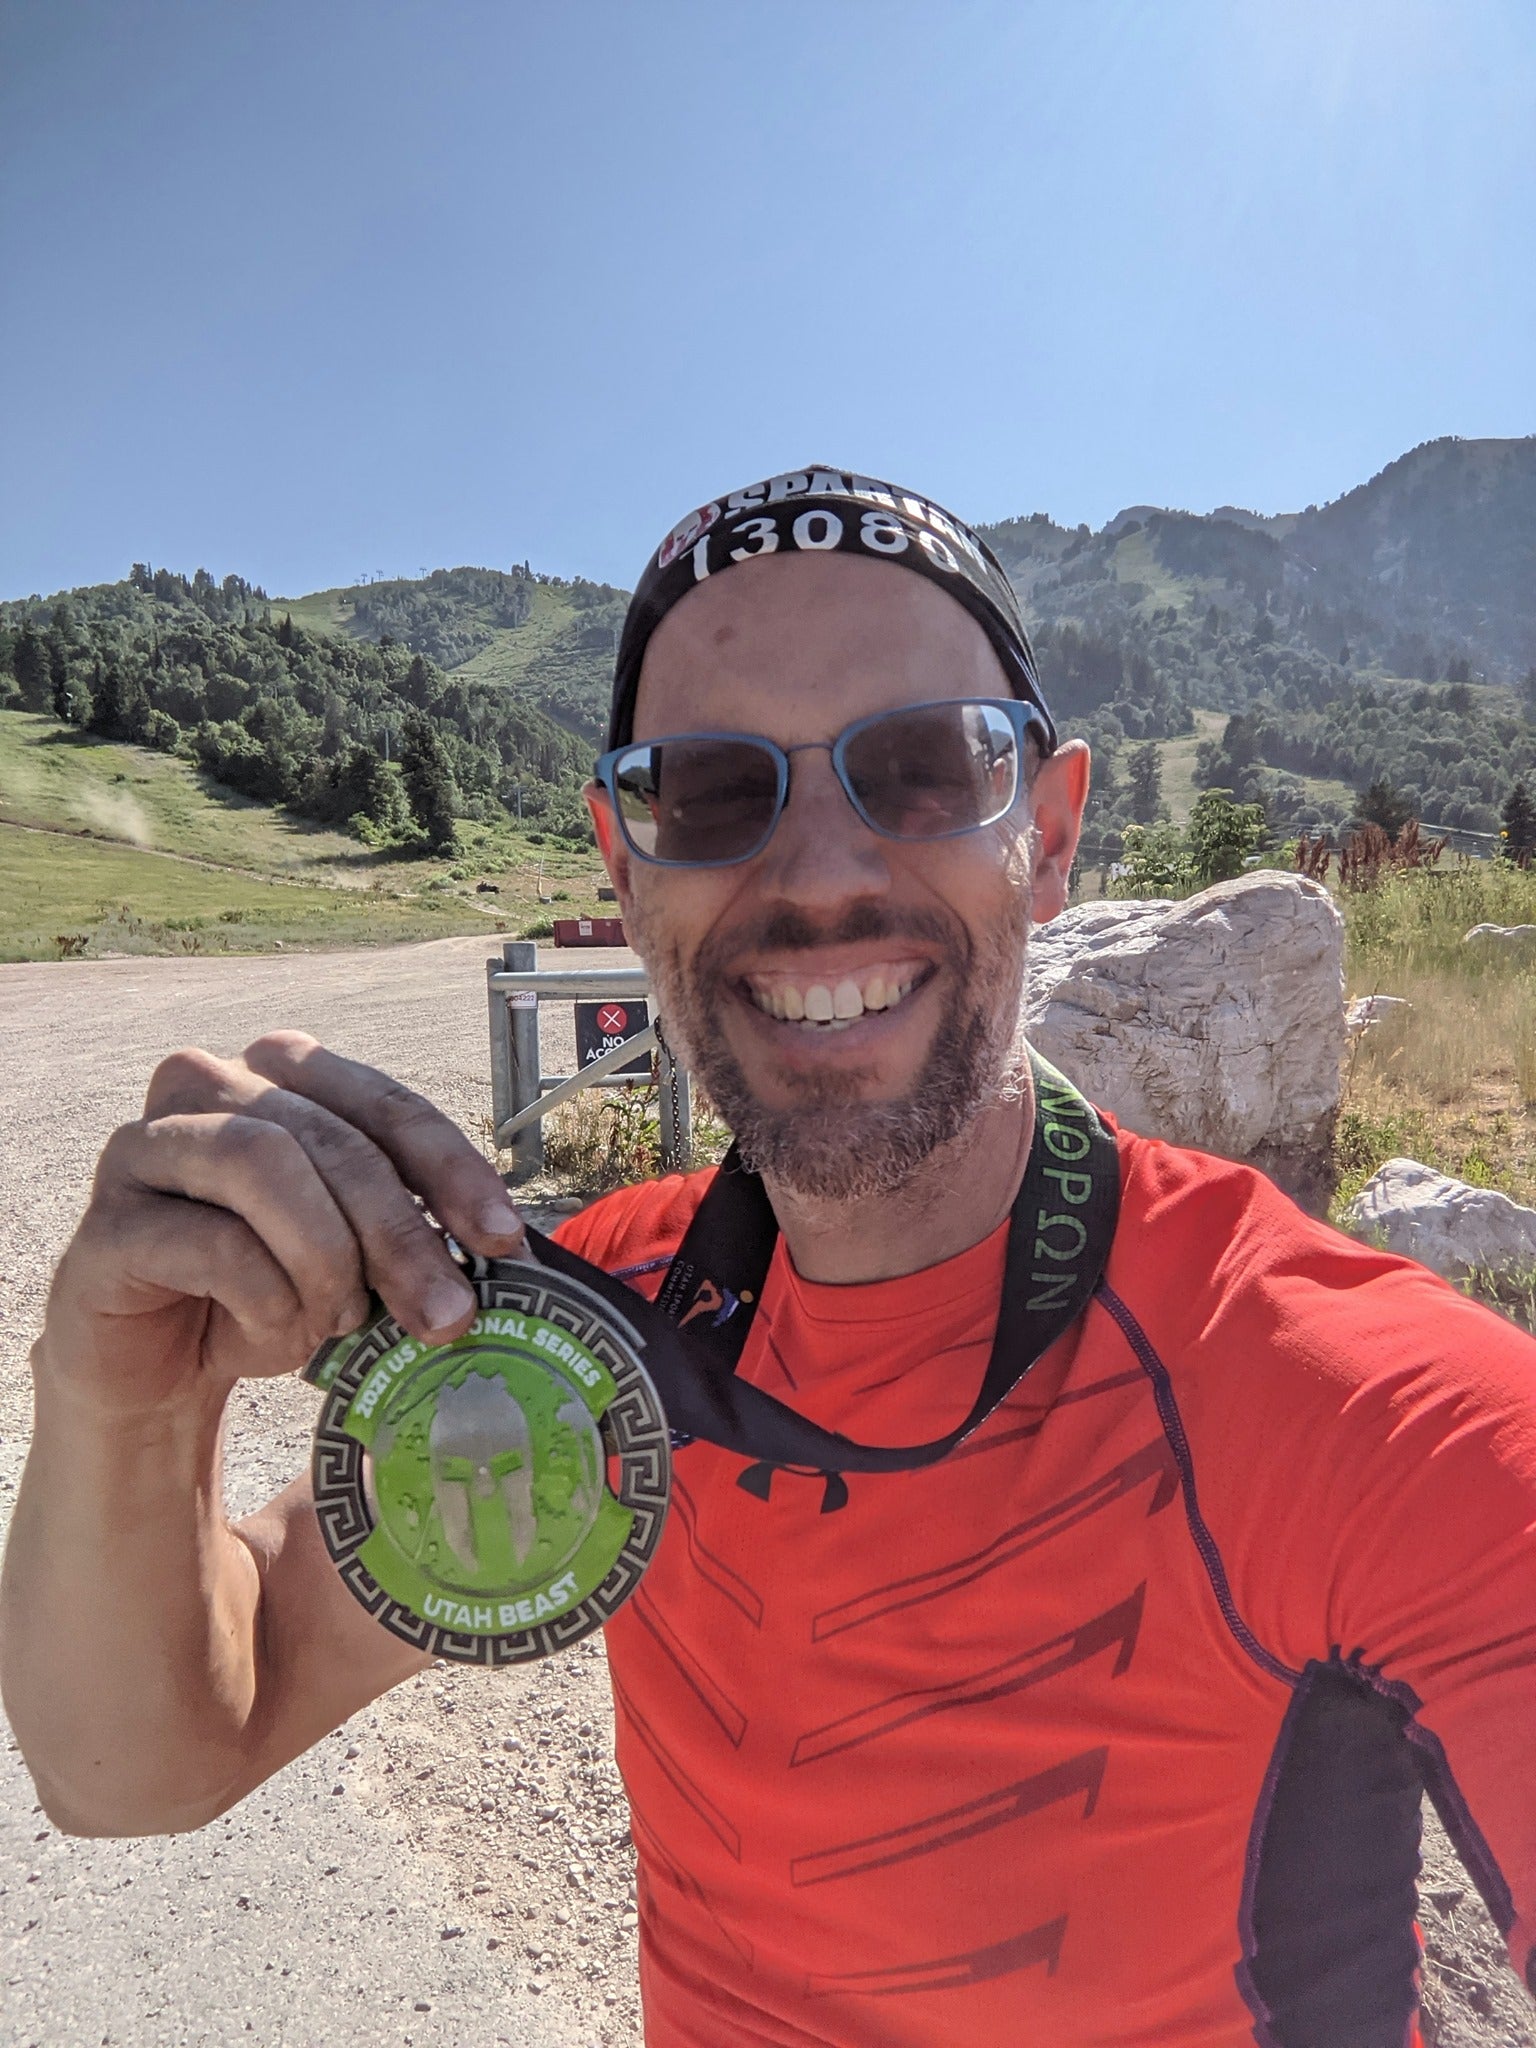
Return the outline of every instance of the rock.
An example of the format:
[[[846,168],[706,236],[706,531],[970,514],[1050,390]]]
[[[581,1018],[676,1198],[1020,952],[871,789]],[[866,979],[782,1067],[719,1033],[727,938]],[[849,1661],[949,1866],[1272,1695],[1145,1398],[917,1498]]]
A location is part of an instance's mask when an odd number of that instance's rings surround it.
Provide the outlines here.
[[[1460,1280],[1475,1272],[1498,1274],[1536,1265],[1536,1209],[1525,1208],[1500,1191],[1473,1187],[1408,1158],[1388,1160],[1346,1207],[1343,1219],[1349,1231],[1387,1250],[1416,1259],[1444,1277]]]
[[[1345,1019],[1346,1034],[1351,1039],[1356,1038],[1368,1028],[1387,1019],[1393,1012],[1411,1007],[1408,999],[1379,994],[1352,999],[1346,1006]]]
[[[1483,923],[1475,926],[1464,934],[1463,944],[1485,941],[1496,942],[1503,946],[1518,948],[1536,942],[1536,924],[1524,924],[1511,927],[1504,927],[1489,923]]]
[[[1324,886],[1294,873],[1258,869],[1182,901],[1100,900],[1072,908],[1034,932],[1023,1016],[1030,1041],[1085,1092],[1133,1130],[1254,1163],[1306,1206],[1322,1209],[1331,1190],[1331,1144],[1345,1043],[1342,916]]]

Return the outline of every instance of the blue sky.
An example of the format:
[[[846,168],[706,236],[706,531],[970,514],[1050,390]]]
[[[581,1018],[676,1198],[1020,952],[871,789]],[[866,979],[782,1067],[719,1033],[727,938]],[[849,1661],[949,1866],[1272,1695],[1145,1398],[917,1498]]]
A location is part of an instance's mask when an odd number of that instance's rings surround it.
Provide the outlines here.
[[[119,576],[133,560],[244,573],[279,594],[436,565],[521,561],[627,584],[672,520],[714,493],[811,459],[896,477],[981,520],[1040,509],[1097,525],[1128,502],[1291,509],[1339,494],[1424,438],[1536,432],[1536,13],[1527,0],[669,0],[146,0],[5,0],[0,10],[1,597]]]

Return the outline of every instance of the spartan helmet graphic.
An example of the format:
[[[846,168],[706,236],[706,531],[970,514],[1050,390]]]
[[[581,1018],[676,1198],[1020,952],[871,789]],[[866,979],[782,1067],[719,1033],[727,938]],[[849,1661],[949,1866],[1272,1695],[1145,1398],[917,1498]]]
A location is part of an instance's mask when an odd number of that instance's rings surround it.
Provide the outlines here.
[[[434,1495],[445,1539],[460,1563],[473,1575],[497,1569],[510,1549],[512,1565],[521,1567],[539,1535],[534,1502],[533,1446],[527,1416],[501,1381],[472,1371],[459,1385],[444,1384],[438,1393],[428,1442]]]

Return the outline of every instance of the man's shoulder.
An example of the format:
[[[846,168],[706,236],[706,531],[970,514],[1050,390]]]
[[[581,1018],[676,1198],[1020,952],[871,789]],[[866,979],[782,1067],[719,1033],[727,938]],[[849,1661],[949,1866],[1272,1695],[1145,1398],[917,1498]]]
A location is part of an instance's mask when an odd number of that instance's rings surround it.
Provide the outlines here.
[[[1331,1402],[1376,1381],[1383,1393],[1404,1381],[1465,1389],[1476,1381],[1529,1403],[1536,1346],[1527,1334],[1414,1261],[1354,1240],[1301,1208],[1257,1169],[1185,1148],[1120,1132],[1123,1210],[1104,1280],[1176,1382],[1215,1378],[1261,1408],[1266,1380],[1291,1400],[1302,1382]]]
[[[553,1234],[560,1244],[608,1272],[634,1281],[663,1270],[680,1243],[717,1169],[710,1167],[688,1175],[671,1175],[616,1190],[562,1223]]]

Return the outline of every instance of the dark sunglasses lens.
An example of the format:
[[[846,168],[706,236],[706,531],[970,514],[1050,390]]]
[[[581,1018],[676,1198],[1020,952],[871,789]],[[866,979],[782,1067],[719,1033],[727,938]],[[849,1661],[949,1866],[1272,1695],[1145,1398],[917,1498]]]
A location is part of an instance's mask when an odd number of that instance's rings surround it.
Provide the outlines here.
[[[843,765],[861,809],[878,830],[899,838],[924,839],[977,828],[1001,817],[1012,805],[1019,787],[1019,750],[1012,722],[1003,711],[987,703],[959,701],[890,712],[851,735],[843,750]]]
[[[752,740],[686,738],[661,744],[637,745],[621,756],[614,770],[614,785],[621,823],[629,843],[643,856],[664,862],[695,865],[718,864],[748,857],[764,845],[778,816],[780,797],[779,764],[769,749]]]

